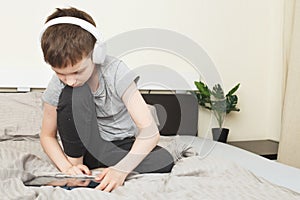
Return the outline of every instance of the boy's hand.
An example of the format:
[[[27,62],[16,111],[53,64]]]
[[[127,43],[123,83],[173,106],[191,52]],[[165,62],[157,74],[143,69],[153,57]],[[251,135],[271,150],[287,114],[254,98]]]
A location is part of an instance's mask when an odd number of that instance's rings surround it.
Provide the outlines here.
[[[63,173],[70,175],[77,175],[84,174],[91,175],[91,172],[87,166],[82,164],[77,164],[79,165],[74,165],[66,170],[67,171],[63,171]]]
[[[119,186],[123,185],[124,181],[128,174],[127,172],[118,170],[110,167],[103,170],[101,174],[97,175],[99,176],[94,179],[97,181],[101,181],[101,183],[94,189],[99,189],[108,192],[110,192],[115,189]]]

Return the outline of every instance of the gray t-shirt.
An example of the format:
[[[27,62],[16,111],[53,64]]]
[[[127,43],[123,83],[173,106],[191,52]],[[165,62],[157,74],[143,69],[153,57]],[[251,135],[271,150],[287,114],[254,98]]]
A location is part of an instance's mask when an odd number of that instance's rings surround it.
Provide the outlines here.
[[[125,63],[111,56],[107,56],[103,65],[97,65],[99,74],[99,87],[95,93],[93,93],[96,110],[99,132],[102,138],[108,141],[121,140],[127,137],[135,136],[138,132],[138,130],[121,98],[125,91],[133,81],[137,83],[139,77],[127,67]],[[56,74],[54,74],[47,87],[42,97],[43,101],[54,106],[58,106],[59,96],[65,85],[64,83],[60,81]]]

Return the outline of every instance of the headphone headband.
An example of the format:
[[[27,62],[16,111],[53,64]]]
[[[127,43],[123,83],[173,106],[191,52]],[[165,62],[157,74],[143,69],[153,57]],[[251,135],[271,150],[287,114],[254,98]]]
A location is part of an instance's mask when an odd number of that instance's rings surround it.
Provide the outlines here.
[[[46,30],[48,27],[59,24],[71,24],[79,26],[83,29],[87,31],[93,35],[96,39],[99,42],[103,41],[102,38],[101,34],[96,28],[94,25],[82,19],[74,17],[66,16],[62,17],[55,18],[45,23],[42,29],[40,36],[40,41],[41,39],[43,34]]]

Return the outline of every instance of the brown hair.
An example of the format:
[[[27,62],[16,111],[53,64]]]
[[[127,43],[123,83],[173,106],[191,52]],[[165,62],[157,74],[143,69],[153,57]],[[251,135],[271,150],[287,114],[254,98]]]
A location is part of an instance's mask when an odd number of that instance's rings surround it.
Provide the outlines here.
[[[90,53],[93,49],[96,39],[92,34],[87,31],[76,25],[68,24],[59,24],[48,27],[43,34],[41,40],[41,45],[44,56],[44,60],[53,67],[58,68],[64,68],[70,65],[75,65],[82,59]],[[84,12],[75,8],[69,8],[61,9],[57,8],[55,12],[48,17],[46,21],[47,22],[55,18],[65,16],[70,16],[82,19],[96,26],[94,21],[91,16]]]

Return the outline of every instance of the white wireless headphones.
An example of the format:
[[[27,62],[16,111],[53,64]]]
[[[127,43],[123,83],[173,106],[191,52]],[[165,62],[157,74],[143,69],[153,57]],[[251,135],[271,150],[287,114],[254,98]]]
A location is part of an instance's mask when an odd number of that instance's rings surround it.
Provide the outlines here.
[[[94,25],[82,19],[74,17],[66,16],[62,17],[55,18],[45,23],[40,34],[40,41],[41,41],[43,33],[45,32],[48,27],[58,24],[71,24],[79,26],[90,33],[96,38],[96,42],[93,51],[92,59],[94,63],[98,64],[102,64],[104,62],[106,55],[106,46],[103,40],[102,35],[96,28]]]

